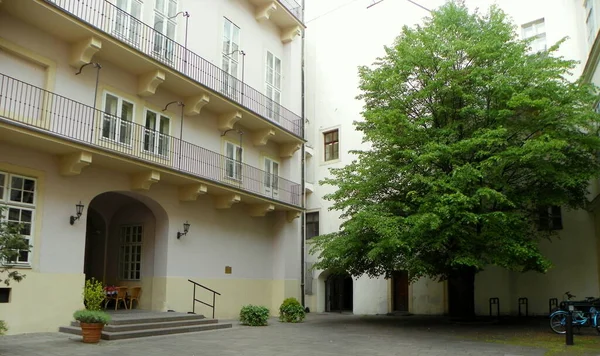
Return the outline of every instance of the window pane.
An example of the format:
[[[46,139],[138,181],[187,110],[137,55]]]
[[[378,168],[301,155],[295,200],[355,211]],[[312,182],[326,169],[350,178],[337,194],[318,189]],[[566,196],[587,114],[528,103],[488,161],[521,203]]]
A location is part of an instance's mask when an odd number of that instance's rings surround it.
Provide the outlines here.
[[[156,0],[155,5],[155,9],[160,12],[163,12],[164,10],[164,0]]]
[[[119,99],[109,94],[106,94],[105,105],[105,112],[106,112],[112,115],[117,115],[118,100]]]
[[[155,113],[151,111],[147,111],[146,114],[146,122],[145,126],[146,128],[151,130],[155,130],[156,126],[156,113]]]
[[[177,11],[177,2],[172,0],[168,2],[170,3],[169,4],[168,17],[176,16],[175,15]]]
[[[126,101],[123,101],[122,106],[121,120],[131,121],[133,121],[133,110],[134,106],[133,104]]]
[[[160,133],[164,134],[168,134],[169,132],[170,123],[170,119],[166,117],[161,117],[160,128]]]
[[[12,177],[11,182],[11,187],[17,189],[23,189],[24,183],[24,179],[19,177]]]
[[[17,202],[21,202],[22,200],[22,191],[20,190],[15,189],[11,189],[10,198],[11,201]]]

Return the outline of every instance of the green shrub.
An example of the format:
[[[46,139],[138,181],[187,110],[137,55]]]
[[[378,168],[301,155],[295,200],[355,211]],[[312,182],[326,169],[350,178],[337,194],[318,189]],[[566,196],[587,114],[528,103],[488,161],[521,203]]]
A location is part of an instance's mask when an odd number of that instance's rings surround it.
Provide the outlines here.
[[[305,311],[301,304],[300,304],[296,298],[288,298],[283,301],[280,307],[279,311],[280,313],[279,320],[283,322],[288,322],[295,323],[302,322],[305,317]]]
[[[104,290],[101,282],[91,278],[92,279],[86,280],[83,295],[84,299],[84,303],[87,310],[98,311],[102,309],[102,304],[104,300],[105,296]]]
[[[247,305],[243,306],[240,312],[240,322],[245,325],[254,326],[266,326],[268,323],[268,319],[270,315],[269,309],[263,306]]]
[[[0,320],[0,336],[5,334],[8,330],[8,328],[6,324],[3,320]]]
[[[77,310],[73,315],[74,319],[82,323],[99,323],[106,324],[111,321],[110,315],[105,312],[96,310]]]

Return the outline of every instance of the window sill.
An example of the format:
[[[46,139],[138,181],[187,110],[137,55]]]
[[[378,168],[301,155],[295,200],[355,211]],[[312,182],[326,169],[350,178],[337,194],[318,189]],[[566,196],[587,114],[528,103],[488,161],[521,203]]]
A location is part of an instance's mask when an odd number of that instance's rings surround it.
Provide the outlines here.
[[[8,268],[6,265],[2,265],[3,268],[6,268],[10,270],[31,270],[32,268],[31,264],[27,263],[20,263],[22,264],[10,265]]]
[[[339,158],[334,160],[323,161],[319,164],[322,165],[320,166],[333,164],[341,162],[341,159]]]

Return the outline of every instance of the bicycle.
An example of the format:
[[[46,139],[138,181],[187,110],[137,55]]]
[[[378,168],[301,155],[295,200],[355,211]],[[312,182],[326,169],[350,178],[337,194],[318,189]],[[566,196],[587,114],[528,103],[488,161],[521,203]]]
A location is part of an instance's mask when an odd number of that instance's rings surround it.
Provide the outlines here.
[[[583,326],[594,327],[599,334],[600,332],[600,299],[592,297],[588,297],[582,301],[570,301],[576,297],[568,291],[564,294],[567,296],[567,301],[561,302],[559,307],[550,314],[550,326],[553,331],[558,334],[566,334],[566,323],[568,312],[568,305],[571,304],[576,308],[572,313],[572,325],[579,330]]]

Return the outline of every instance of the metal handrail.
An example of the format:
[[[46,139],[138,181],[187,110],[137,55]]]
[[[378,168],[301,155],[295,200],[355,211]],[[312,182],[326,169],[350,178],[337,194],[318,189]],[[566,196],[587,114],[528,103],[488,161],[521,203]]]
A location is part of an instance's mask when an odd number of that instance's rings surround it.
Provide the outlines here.
[[[221,295],[221,294],[209,288],[194,281],[190,279],[187,280],[192,283],[194,285],[193,294],[193,302],[192,313],[195,314],[195,303],[198,302],[212,308],[212,318],[214,319],[215,315],[216,295],[222,296]],[[211,305],[207,303],[196,298],[196,287],[200,287],[213,293],[213,304]]]
[[[56,94],[0,73],[0,117],[4,117],[14,124],[25,125],[44,132],[103,150],[113,152],[139,160],[185,173],[191,176],[215,182],[223,186],[231,187],[260,196],[296,206],[301,206],[300,184],[288,180],[191,143],[169,135],[164,134],[60,95]]]
[[[106,0],[43,0],[48,3],[107,34],[156,61],[177,71],[219,95],[223,96],[237,103],[261,117],[300,138],[304,137],[304,127],[302,118],[235,77],[158,31]],[[283,0],[286,2],[294,0]]]

